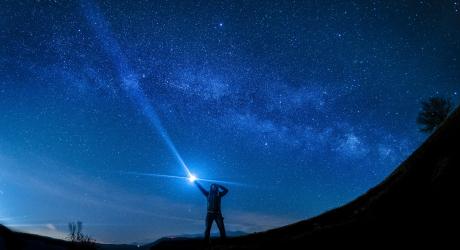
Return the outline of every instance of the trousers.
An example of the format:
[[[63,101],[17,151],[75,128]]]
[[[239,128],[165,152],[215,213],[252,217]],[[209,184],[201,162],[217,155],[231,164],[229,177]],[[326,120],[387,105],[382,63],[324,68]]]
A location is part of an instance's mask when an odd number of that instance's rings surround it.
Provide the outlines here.
[[[210,233],[213,221],[216,221],[216,223],[218,227],[220,233],[220,237],[222,238],[226,238],[226,235],[224,223],[224,219],[221,213],[218,213],[208,212],[206,218],[206,222],[205,237],[205,241],[208,242],[210,238]]]

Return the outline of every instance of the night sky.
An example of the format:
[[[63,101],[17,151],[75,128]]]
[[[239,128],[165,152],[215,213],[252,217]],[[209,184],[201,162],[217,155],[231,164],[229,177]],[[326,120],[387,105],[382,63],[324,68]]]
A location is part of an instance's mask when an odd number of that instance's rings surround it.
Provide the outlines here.
[[[264,230],[311,217],[350,201],[380,182],[428,136],[419,132],[415,120],[422,100],[435,95],[449,97],[457,105],[460,88],[460,4],[452,0],[415,1],[197,1],[43,1],[1,1],[0,6],[0,222],[14,229],[62,238],[67,234],[67,222],[83,220],[84,231],[100,242],[128,243],[153,241],[163,236],[203,233],[207,202],[197,188],[185,179],[160,177],[155,175],[188,176],[178,158],[199,178],[231,182],[225,185],[231,190],[222,203],[227,230],[251,232]],[[201,181],[207,188],[210,182]]]

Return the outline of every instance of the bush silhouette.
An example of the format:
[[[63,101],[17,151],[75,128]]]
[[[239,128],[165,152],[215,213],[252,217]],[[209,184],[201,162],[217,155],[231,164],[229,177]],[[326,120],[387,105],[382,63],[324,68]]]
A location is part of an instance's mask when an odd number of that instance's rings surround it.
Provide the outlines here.
[[[96,241],[89,236],[82,233],[82,222],[78,221],[79,222],[71,222],[68,224],[69,228],[69,234],[68,238],[70,241],[70,249],[86,249],[90,250],[97,249]]]
[[[433,97],[422,102],[422,108],[416,120],[417,123],[422,126],[420,129],[420,131],[427,133],[431,132],[446,119],[448,115],[452,108],[452,105],[449,99],[444,98],[440,97]]]

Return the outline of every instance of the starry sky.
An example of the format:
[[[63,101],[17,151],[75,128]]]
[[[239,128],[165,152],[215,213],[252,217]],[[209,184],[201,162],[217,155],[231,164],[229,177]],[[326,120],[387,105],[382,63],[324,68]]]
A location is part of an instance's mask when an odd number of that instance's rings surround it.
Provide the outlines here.
[[[159,177],[154,175],[186,176],[178,156],[197,177],[228,182],[229,193],[222,201],[227,231],[255,232],[283,225],[314,216],[350,201],[380,182],[423,142],[427,135],[420,133],[415,122],[421,100],[435,95],[447,97],[458,105],[460,86],[460,3],[452,0],[412,1],[110,1],[89,0],[76,1],[1,1],[0,6],[0,223],[18,230],[62,238],[67,234],[67,222],[83,220],[84,231],[100,242],[120,243],[147,242],[169,235],[203,233],[206,208],[205,199],[195,186],[184,179]]]

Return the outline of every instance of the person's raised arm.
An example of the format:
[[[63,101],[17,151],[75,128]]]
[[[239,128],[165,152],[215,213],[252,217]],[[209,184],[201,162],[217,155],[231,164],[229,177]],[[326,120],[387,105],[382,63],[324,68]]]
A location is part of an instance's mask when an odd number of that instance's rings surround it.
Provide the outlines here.
[[[198,181],[194,181],[194,182],[203,194],[204,195],[207,197],[209,194],[209,192],[202,187],[201,184],[198,183]]]
[[[220,192],[220,196],[223,196],[227,194],[229,190],[225,187],[221,185],[217,185],[223,190]]]

